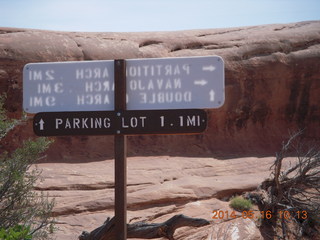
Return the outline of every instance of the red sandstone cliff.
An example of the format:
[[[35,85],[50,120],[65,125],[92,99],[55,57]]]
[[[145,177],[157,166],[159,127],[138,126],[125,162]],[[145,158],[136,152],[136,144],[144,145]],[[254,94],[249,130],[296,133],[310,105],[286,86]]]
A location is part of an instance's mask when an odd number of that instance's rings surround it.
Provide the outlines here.
[[[151,154],[164,155],[202,156],[252,155],[272,154],[278,149],[289,130],[305,129],[305,138],[320,140],[320,21],[288,24],[257,26],[238,28],[171,32],[133,33],[93,33],[59,32],[19,29],[0,28],[0,93],[7,93],[6,107],[11,117],[21,117],[22,105],[22,69],[25,64],[33,62],[74,61],[90,60],[193,56],[218,55],[225,60],[226,96],[224,107],[209,111],[209,127],[203,135],[186,136],[182,135],[154,136],[129,136],[129,155],[147,155]],[[78,136],[78,137],[59,137],[48,152],[49,160],[58,161],[113,157],[113,136]],[[25,138],[33,136],[31,119],[27,124],[21,126],[7,137],[7,147],[19,142]]]

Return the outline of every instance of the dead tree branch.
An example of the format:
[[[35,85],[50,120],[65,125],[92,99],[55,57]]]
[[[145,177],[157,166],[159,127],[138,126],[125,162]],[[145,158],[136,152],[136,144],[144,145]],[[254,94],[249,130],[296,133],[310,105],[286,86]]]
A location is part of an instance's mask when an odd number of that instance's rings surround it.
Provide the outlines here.
[[[272,224],[276,224],[279,213],[290,212],[290,218],[286,219],[280,216],[282,232],[282,239],[287,239],[288,235],[287,223],[292,222],[296,225],[298,230],[295,234],[305,234],[310,235],[314,234],[314,230],[319,231],[315,225],[320,226],[318,218],[320,214],[320,148],[316,144],[308,143],[302,143],[298,137],[302,135],[302,130],[290,136],[288,141],[284,143],[280,152],[276,154],[276,158],[274,163],[271,167],[272,174],[270,179],[265,180],[260,186],[256,192],[247,194],[249,198],[254,198],[260,205],[260,210],[271,210],[274,216]],[[297,157],[291,161],[290,166],[285,169],[284,159],[290,155],[293,155]],[[304,212],[304,217],[300,214]]]
[[[150,223],[140,222],[131,224],[127,224],[127,238],[133,238],[152,239],[157,238],[164,237],[170,240],[174,240],[173,236],[176,229],[186,226],[195,227],[199,227],[211,224],[210,222],[204,219],[198,218],[191,218],[181,214],[174,216],[168,220],[162,223]],[[104,224],[96,229],[89,233],[85,231],[79,236],[79,240],[115,240],[115,218],[113,217],[112,219],[108,218]]]

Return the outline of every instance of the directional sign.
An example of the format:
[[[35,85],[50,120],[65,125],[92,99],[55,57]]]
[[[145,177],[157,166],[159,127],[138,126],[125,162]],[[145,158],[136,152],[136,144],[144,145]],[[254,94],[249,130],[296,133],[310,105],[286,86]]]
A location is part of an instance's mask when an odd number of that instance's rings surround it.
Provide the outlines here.
[[[143,134],[168,134],[191,133],[199,133],[204,131],[207,126],[207,115],[204,110],[196,109],[183,109],[181,110],[154,110],[150,111],[146,110],[137,110],[117,112],[118,111],[72,112],[48,112],[36,114],[33,120],[33,128],[36,135],[41,136],[85,135],[113,135],[122,134],[126,135]]]
[[[224,102],[224,64],[222,59],[217,56],[210,56],[206,57],[172,58],[127,60],[127,92],[128,98],[127,109],[180,109],[197,108],[201,109],[208,108],[217,108],[222,106]]]
[[[48,63],[33,63],[25,65],[23,72],[23,107],[25,111],[29,113],[63,111],[89,111],[110,110],[114,110],[114,60],[110,61],[88,61],[70,62]]]
[[[217,108],[223,105],[224,101],[224,62],[219,56],[207,56],[205,57],[174,58],[132,59],[126,60],[127,102],[127,110],[138,110],[208,108]],[[23,107],[25,111],[30,113],[45,112],[86,111],[105,111],[114,110],[114,60],[102,61],[61,62],[55,63],[30,63],[25,66],[23,72]]]
[[[96,112],[53,112],[39,113],[34,116],[33,121],[33,129],[35,134],[39,136],[52,136],[75,135],[111,135],[115,133],[116,125],[116,114],[111,111],[98,111]]]

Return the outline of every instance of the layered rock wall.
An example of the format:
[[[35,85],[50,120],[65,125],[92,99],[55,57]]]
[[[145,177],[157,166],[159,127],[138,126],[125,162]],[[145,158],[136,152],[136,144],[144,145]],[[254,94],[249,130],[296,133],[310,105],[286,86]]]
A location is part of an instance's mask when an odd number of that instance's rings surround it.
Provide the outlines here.
[[[7,94],[6,107],[11,117],[20,117],[22,112],[22,69],[25,64],[35,62],[73,61],[143,58],[219,55],[225,60],[226,97],[224,106],[218,109],[209,110],[209,125],[207,131],[200,135],[135,136],[129,137],[129,155],[171,155],[194,156],[229,156],[274,154],[290,131],[305,129],[305,135],[307,139],[319,140],[320,134],[320,21],[287,24],[257,26],[238,28],[168,32],[122,33],[94,33],[60,32],[33,30],[0,28],[0,92]],[[113,136],[78,136],[76,137],[58,137],[48,153],[49,159],[56,161],[75,161],[83,159],[113,158]],[[7,147],[17,144],[26,138],[33,136],[31,119],[25,124],[21,126],[7,136]]]

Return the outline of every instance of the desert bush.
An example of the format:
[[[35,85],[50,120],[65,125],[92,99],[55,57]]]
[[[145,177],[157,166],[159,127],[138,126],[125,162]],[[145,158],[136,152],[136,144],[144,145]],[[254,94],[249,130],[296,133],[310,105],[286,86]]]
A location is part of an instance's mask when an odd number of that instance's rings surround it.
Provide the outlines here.
[[[47,239],[47,234],[52,223],[51,214],[53,206],[53,201],[49,201],[46,195],[34,192],[34,185],[40,178],[40,171],[37,169],[30,169],[31,166],[48,147],[51,142],[45,138],[37,138],[39,139],[25,141],[22,146],[11,152],[2,152],[0,155],[0,232],[2,235],[2,239],[21,239],[18,234],[25,234],[26,237],[32,235],[32,239]],[[20,121],[7,119],[3,105],[3,96],[0,99],[0,143],[9,131],[17,125]]]
[[[238,211],[247,211],[251,209],[253,205],[251,201],[242,197],[243,196],[235,196],[237,197],[233,197],[230,202],[230,207]]]
[[[26,240],[30,240],[32,239],[32,235],[30,233],[30,228],[29,226],[25,226],[17,225],[17,226],[6,229],[3,229],[5,228],[0,229],[0,239],[9,240],[22,240],[20,239]]]
[[[7,119],[6,114],[6,112],[4,108],[3,109],[3,104],[5,99],[5,95],[1,96],[0,94],[0,141],[7,133],[8,132],[14,127],[17,122],[18,121],[14,120]]]

